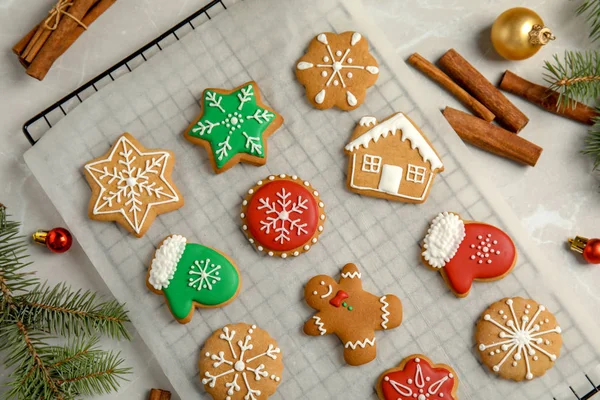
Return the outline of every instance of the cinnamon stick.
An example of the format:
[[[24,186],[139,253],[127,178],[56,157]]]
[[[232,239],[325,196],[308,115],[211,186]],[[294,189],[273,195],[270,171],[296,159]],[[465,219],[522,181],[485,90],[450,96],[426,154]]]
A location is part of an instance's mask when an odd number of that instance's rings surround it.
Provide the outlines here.
[[[493,124],[487,122],[482,119],[452,108],[446,107],[443,113],[444,116],[458,135],[466,142],[492,153],[529,166],[535,166],[543,150],[542,148],[532,143],[521,137]]]
[[[98,0],[79,0],[69,7],[68,12],[72,17],[64,15],[61,16],[57,29],[52,32],[39,51],[31,63],[26,72],[31,76],[42,81],[51,66],[58,57],[65,51],[64,42],[79,24],[75,19],[82,20],[90,9]]]
[[[170,400],[171,398],[171,393],[167,391],[159,389],[151,389],[149,400]]]
[[[559,93],[548,88],[528,81],[507,70],[504,75],[500,83],[500,89],[507,91],[523,98],[539,106],[552,113],[590,125],[594,125],[594,119],[600,115],[595,109],[577,101],[574,101],[574,108],[570,105],[558,108],[559,100]]]
[[[21,57],[21,53],[24,51],[28,44],[30,42],[37,31],[40,25],[39,23],[12,48],[13,52]]]
[[[476,99],[457,84],[447,75],[433,64],[419,54],[414,52],[408,59],[409,63],[439,84],[453,95],[476,115],[489,122],[495,119],[495,115]]]
[[[440,58],[439,63],[448,74],[456,82],[482,103],[495,115],[498,122],[512,132],[518,133],[529,121],[527,117],[513,104],[491,83],[477,70],[454,49],[450,49]]]

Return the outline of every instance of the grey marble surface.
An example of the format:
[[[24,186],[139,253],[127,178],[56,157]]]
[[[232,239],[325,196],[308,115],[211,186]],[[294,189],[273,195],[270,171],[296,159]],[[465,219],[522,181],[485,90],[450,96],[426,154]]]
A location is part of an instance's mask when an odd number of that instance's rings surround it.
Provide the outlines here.
[[[59,60],[43,82],[38,82],[25,74],[10,49],[16,41],[41,19],[54,2],[49,0],[0,0],[1,51],[0,66],[0,173],[1,200],[16,218],[23,221],[23,233],[28,234],[39,228],[49,228],[62,225],[62,221],[25,165],[21,156],[30,146],[20,131],[23,122],[56,100],[112,65],[203,5],[204,0],[121,0],[102,18]],[[564,241],[570,235],[600,236],[600,179],[591,172],[592,162],[580,154],[587,127],[546,113],[518,99],[511,98],[532,120],[521,135],[545,148],[536,168],[523,168],[475,149],[471,155],[479,162],[481,174],[491,180],[510,204],[549,262],[560,264],[578,277],[578,285],[573,291],[587,291],[596,310],[600,305],[600,293],[594,290],[600,282],[600,270],[582,263],[565,248]],[[525,5],[540,12],[548,26],[554,27],[558,40],[529,60],[513,63],[500,60],[490,48],[488,36],[490,23],[503,10],[524,3],[511,0],[490,0],[475,2],[468,0],[365,1],[366,6],[401,55],[408,55],[416,50],[432,60],[449,47],[455,47],[494,82],[507,67],[531,81],[542,82],[542,61],[565,49],[589,48],[583,20],[574,17],[575,2],[532,0]],[[53,283],[67,281],[75,287],[89,288],[108,294],[108,290],[80,248],[76,245],[69,253],[59,256],[50,254],[41,247],[31,247],[33,267],[41,277]],[[169,388],[169,384],[144,345],[137,337],[130,343],[103,342],[105,346],[114,346],[123,352],[134,372],[118,394],[101,398],[146,399],[149,387]],[[433,84],[419,76],[424,90],[437,90]],[[459,106],[452,98],[448,97],[439,106]],[[0,381],[7,373],[0,366]]]

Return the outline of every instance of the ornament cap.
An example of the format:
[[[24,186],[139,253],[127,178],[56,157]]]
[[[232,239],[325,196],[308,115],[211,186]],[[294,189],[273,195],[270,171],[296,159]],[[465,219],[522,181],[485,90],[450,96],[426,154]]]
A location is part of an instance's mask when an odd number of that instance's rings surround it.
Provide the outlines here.
[[[584,237],[578,236],[574,237],[576,238],[569,238],[568,241],[570,245],[570,249],[575,252],[576,252],[582,255],[588,241],[588,239]]]
[[[552,33],[551,29],[542,25],[538,24],[534,24],[529,34],[529,40],[532,45],[538,45],[542,46],[546,44],[550,41],[557,39]]]

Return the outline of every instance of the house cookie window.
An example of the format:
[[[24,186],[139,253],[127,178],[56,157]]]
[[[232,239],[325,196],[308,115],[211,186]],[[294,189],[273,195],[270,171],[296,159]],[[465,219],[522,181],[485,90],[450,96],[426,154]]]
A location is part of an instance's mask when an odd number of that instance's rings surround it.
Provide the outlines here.
[[[363,156],[362,171],[368,172],[377,173],[380,171],[381,163],[382,158],[378,156],[374,156],[366,154]]]
[[[409,163],[407,171],[406,180],[409,181],[417,183],[423,183],[425,179],[426,169],[425,167],[421,167],[410,164]]]

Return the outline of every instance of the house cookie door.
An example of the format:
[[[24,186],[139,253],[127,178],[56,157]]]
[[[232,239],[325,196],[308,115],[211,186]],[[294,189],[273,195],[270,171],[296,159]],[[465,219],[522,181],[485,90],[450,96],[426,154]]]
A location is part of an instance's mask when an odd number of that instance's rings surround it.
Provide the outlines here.
[[[378,189],[383,192],[389,193],[394,195],[398,195],[401,182],[403,174],[403,168],[398,166],[385,164],[382,167],[382,172],[380,178]]]

